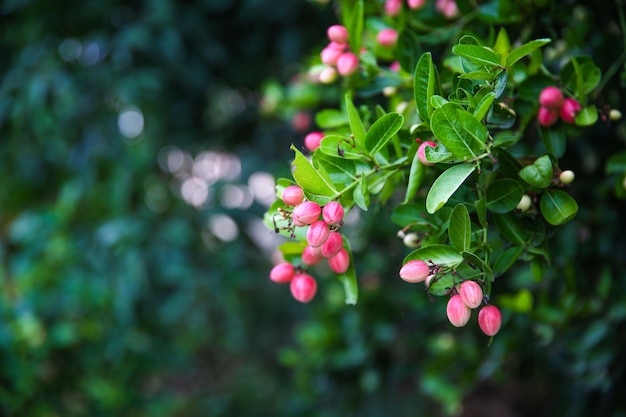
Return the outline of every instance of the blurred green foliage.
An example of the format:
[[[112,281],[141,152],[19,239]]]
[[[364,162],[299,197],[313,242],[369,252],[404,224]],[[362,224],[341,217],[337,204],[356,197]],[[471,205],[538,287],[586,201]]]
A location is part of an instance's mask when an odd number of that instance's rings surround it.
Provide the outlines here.
[[[312,110],[325,107],[333,97],[332,87],[323,89],[295,78],[308,51],[314,57],[323,46],[325,28],[335,22],[333,7],[301,1],[247,0],[180,2],[162,0],[127,2],[109,0],[56,2],[12,0],[0,4],[0,414],[10,416],[263,416],[267,415],[358,416],[443,414],[504,415],[624,416],[626,408],[620,395],[626,388],[626,274],[625,203],[614,196],[615,175],[606,175],[604,165],[610,156],[625,149],[625,123],[599,123],[574,140],[562,162],[578,173],[571,190],[581,204],[577,219],[559,231],[552,241],[553,264],[549,270],[515,269],[496,298],[506,314],[504,328],[489,347],[475,324],[457,331],[446,322],[444,303],[434,302],[397,278],[397,264],[406,252],[385,212],[363,212],[357,224],[345,226],[354,246],[362,296],[357,307],[345,307],[340,283],[325,281],[314,303],[298,306],[284,288],[268,283],[269,255],[253,232],[264,208],[258,200],[245,210],[224,206],[224,186],[247,182],[255,172],[288,172],[289,143],[298,143],[304,132],[290,125],[298,109]],[[517,30],[561,40],[553,48],[554,62],[564,53],[587,53],[604,72],[615,71],[597,102],[624,111],[623,2],[566,1],[521,1],[526,18],[510,24]],[[181,179],[164,169],[168,149],[189,157],[210,150],[239,158],[241,175],[211,183],[208,201],[197,210],[180,198]],[[236,220],[240,238],[222,241],[210,221],[223,213]],[[139,136],[121,134],[121,116],[137,109],[144,123]],[[260,98],[261,85],[276,99],[270,106]]]

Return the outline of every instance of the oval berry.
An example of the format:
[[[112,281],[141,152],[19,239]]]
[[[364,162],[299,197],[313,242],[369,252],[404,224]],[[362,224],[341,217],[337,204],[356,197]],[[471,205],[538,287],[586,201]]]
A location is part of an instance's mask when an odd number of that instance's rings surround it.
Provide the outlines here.
[[[302,261],[305,265],[312,266],[317,264],[322,261],[324,257],[321,252],[321,248],[314,248],[310,246],[306,246],[301,256]]]
[[[321,208],[318,203],[311,201],[305,201],[295,207],[292,214],[292,219],[295,225],[300,227],[311,224],[318,220],[321,214]]]
[[[303,303],[307,303],[311,301],[314,297],[316,293],[317,289],[317,284],[315,279],[311,276],[305,273],[301,273],[294,276],[290,284],[290,291],[293,297],[298,301]]]
[[[322,246],[329,236],[330,232],[329,226],[326,222],[322,220],[318,220],[311,224],[308,229],[306,235],[306,239],[309,246],[316,248]]]
[[[548,127],[554,124],[558,120],[559,114],[558,110],[542,106],[539,109],[537,117],[539,122],[541,126]]]
[[[311,132],[305,136],[304,140],[304,144],[305,148],[311,152],[314,152],[320,145],[321,141],[324,137],[324,134],[321,132],[315,131],[317,132]]]
[[[327,28],[327,36],[330,41],[340,43],[344,43],[348,42],[349,35],[348,31],[345,26],[339,25],[333,25]]]
[[[491,305],[487,305],[480,310],[478,316],[478,321],[480,329],[488,336],[493,336],[498,333],[502,323],[502,315],[499,309],[495,306]]]
[[[345,52],[338,58],[337,63],[337,70],[341,76],[348,76],[354,73],[358,69],[359,63],[358,57],[354,53],[350,52]]]
[[[344,216],[344,210],[340,203],[335,201],[331,201],[324,206],[322,212],[322,216],[325,222],[329,225],[334,225],[342,221]]]
[[[381,46],[386,47],[391,47],[397,44],[398,36],[398,31],[394,29],[388,28],[380,31],[377,35],[377,41]]]
[[[348,252],[342,247],[337,254],[329,258],[328,259],[328,263],[330,267],[335,273],[340,274],[344,273],[348,270],[350,263],[350,258]]]
[[[553,86],[549,86],[542,90],[539,96],[539,102],[541,106],[553,109],[560,109],[564,102],[564,97],[560,89]]]
[[[304,198],[304,194],[302,188],[296,185],[292,185],[287,187],[283,190],[282,197],[283,202],[288,205],[292,206],[296,206],[302,203]]]
[[[456,294],[450,298],[447,304],[446,310],[447,316],[452,325],[456,327],[462,327],[466,325],[471,315],[471,310],[463,302],[460,295]]]
[[[576,115],[580,112],[581,106],[579,102],[574,99],[570,98],[566,98],[564,101],[560,111],[560,116],[563,121],[570,124],[574,124]]]
[[[278,264],[273,267],[270,272],[270,278],[273,282],[283,284],[287,283],[291,281],[295,275],[295,269],[292,264],[287,262],[282,263]]]
[[[405,281],[411,283],[417,283],[422,282],[429,276],[430,268],[428,264],[421,260],[411,260],[402,266],[399,273],[400,277]]]
[[[469,308],[474,309],[478,307],[482,304],[483,298],[483,293],[482,289],[480,285],[474,281],[469,280],[462,283],[459,288],[459,294],[464,304]]]
[[[329,236],[321,247],[321,252],[324,257],[329,258],[335,256],[340,250],[343,246],[343,239],[342,235],[338,232],[332,231],[334,232],[330,232]]]

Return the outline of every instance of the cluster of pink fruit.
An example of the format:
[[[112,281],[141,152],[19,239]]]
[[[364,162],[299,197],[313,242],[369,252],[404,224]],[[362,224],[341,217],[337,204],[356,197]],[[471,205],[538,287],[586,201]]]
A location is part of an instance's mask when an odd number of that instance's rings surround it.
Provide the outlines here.
[[[484,296],[482,288],[476,281],[466,280],[453,288],[450,293],[451,297],[448,301],[446,310],[447,316],[452,325],[456,327],[462,327],[466,325],[470,318],[472,309],[479,308],[484,302]],[[430,265],[421,260],[412,260],[403,265],[399,273],[400,277],[407,282],[412,283],[424,282],[427,287],[431,284],[432,279],[436,277],[439,267],[435,265]],[[487,304],[482,307],[478,314],[478,323],[481,330],[488,336],[493,336],[498,333],[502,323],[502,315],[498,307]]]
[[[538,114],[538,121],[542,126],[547,127],[556,123],[559,117],[565,122],[571,124],[575,123],[576,116],[581,109],[580,103],[576,100],[572,98],[565,98],[562,92],[558,87],[550,86],[543,89],[540,94],[539,99],[540,106]]]
[[[306,272],[305,268],[315,265],[326,259],[331,270],[338,274],[346,273],[350,264],[350,257],[343,245],[343,237],[339,230],[343,223],[344,209],[337,201],[330,201],[322,207],[314,201],[305,200],[303,191],[299,186],[294,185],[286,187],[283,191],[282,200],[286,205],[294,207],[291,213],[285,212],[285,215],[291,217],[288,228],[307,227],[306,234],[307,245],[303,251],[301,257],[303,267],[287,262],[278,263],[270,272],[270,279],[277,283],[289,283],[292,296],[297,300],[304,303],[311,301],[315,295],[317,288],[316,280]]]
[[[343,76],[348,76],[352,74],[358,69],[359,61],[357,55],[351,51],[349,43],[349,34],[347,29],[341,25],[332,25],[327,30],[327,36],[330,42],[320,53],[321,61],[330,67],[324,69],[319,75],[320,82],[328,84],[335,81],[337,72]]]

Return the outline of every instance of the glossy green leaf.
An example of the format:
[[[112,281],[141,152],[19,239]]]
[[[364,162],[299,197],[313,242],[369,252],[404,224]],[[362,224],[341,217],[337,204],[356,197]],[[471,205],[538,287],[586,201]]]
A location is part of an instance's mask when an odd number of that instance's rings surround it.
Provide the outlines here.
[[[551,42],[551,39],[547,38],[542,38],[531,41],[516,48],[512,51],[509,54],[506,61],[506,66],[509,67],[511,66],[521,59],[530,54],[535,50]]]
[[[455,285],[459,279],[452,271],[434,277],[433,278],[428,289],[429,294],[436,296],[446,296]]]
[[[447,103],[435,111],[432,116],[431,127],[438,140],[445,145],[446,149],[459,159],[464,160],[476,157],[484,152],[486,148],[485,142],[488,136],[487,128],[471,114],[463,109],[458,105],[454,103]]]
[[[419,116],[422,121],[429,121],[434,109],[430,101],[431,97],[438,92],[436,69],[432,61],[432,56],[429,51],[421,56],[415,68],[414,79],[414,96]]]
[[[412,71],[416,66],[420,52],[420,42],[414,30],[407,29],[400,32],[397,42],[397,59],[403,69],[408,72]]]
[[[482,71],[474,71],[466,73],[459,75],[460,80],[461,79],[472,80],[492,80],[496,75],[495,73]]]
[[[455,45],[452,49],[453,53],[475,64],[491,67],[500,66],[500,62],[501,60],[499,55],[482,46],[463,44]]]
[[[293,169],[293,176],[297,184],[309,195],[328,197],[333,198],[338,194],[334,187],[330,182],[329,179],[324,177],[295,146],[291,145],[291,149],[295,152],[295,157],[292,163]]]
[[[367,211],[370,203],[370,195],[368,185],[364,175],[359,179],[359,183],[355,186],[353,194],[354,200],[358,207],[362,209],[363,211]]]
[[[319,150],[325,154],[334,157],[339,157],[347,159],[362,159],[367,157],[360,151],[356,148],[353,140],[339,135],[327,135],[321,140]]]
[[[565,129],[561,126],[554,126],[550,127],[540,127],[540,134],[544,145],[548,153],[552,155],[556,158],[560,158],[564,155],[566,148],[566,136]]]
[[[508,71],[505,69],[498,73],[494,79],[493,84],[493,91],[495,95],[496,99],[499,99],[505,91],[508,81]]]
[[[519,171],[519,176],[526,182],[532,186],[539,188],[547,188],[552,183],[553,173],[552,161],[548,155],[544,155],[536,160],[533,164],[526,166]]]
[[[454,208],[451,215],[448,230],[448,234],[451,245],[458,251],[468,251],[471,243],[471,221],[467,207],[463,204],[457,204]]]
[[[344,249],[348,252],[350,260],[350,264],[348,268],[345,272],[341,274],[337,274],[337,278],[342,284],[344,289],[345,295],[345,303],[349,305],[356,305],[358,300],[358,285],[356,271],[354,265],[354,261],[351,248],[350,246],[349,239],[345,238],[343,240],[343,245]]]
[[[471,252],[463,251],[462,255],[465,261],[465,265],[469,266],[469,271],[475,271],[479,270],[483,273],[477,275],[476,278],[482,277],[485,281],[490,282],[494,280],[494,274],[490,266],[482,259],[475,254]],[[468,279],[470,277],[463,276],[464,279]]]
[[[496,96],[494,92],[490,92],[484,96],[480,101],[476,107],[473,114],[476,120],[483,120],[486,116],[494,101]]]
[[[502,214],[493,213],[493,217],[496,227],[502,236],[514,245],[525,246],[527,238],[526,234],[526,230],[520,218],[512,212]]]
[[[416,151],[411,164],[409,175],[409,178],[405,195],[404,202],[405,204],[414,199],[417,192],[423,181],[427,168],[425,165],[420,162]]]
[[[493,270],[494,274],[497,276],[501,275],[510,269],[524,252],[524,246],[511,246],[498,255],[495,262],[494,261]]]
[[[433,183],[428,193],[426,200],[426,206],[428,213],[433,214],[442,207],[454,193],[463,183],[471,173],[475,170],[475,166],[471,164],[458,164],[449,168],[440,175]]]
[[[574,198],[564,191],[560,190],[546,190],[543,194],[540,201],[540,209],[542,214],[548,223],[555,226],[565,223],[574,218],[578,211],[578,206]]]
[[[511,49],[511,46],[508,34],[505,28],[501,27],[498,32],[497,38],[493,47],[493,51],[498,54],[500,54],[502,60],[501,62],[504,66],[505,64]]]
[[[422,247],[412,252],[405,257],[403,264],[411,260],[421,260],[427,263],[447,267],[454,268],[463,262],[463,257],[459,251],[448,245],[432,245],[430,246]]]
[[[514,210],[522,198],[524,191],[520,184],[515,180],[507,178],[499,179],[490,184],[486,194],[486,207],[491,211],[497,213],[505,213]]]
[[[426,209],[424,203],[419,201],[414,203],[401,204],[394,209],[391,215],[391,220],[397,225],[401,227],[405,227],[409,225],[414,225],[421,224],[430,227],[431,223],[430,222],[431,216],[425,216]]]
[[[363,123],[359,114],[349,94],[345,94],[345,101],[346,109],[348,117],[349,126],[355,141],[355,147],[358,149],[364,149],[365,145],[365,140],[366,132]]]
[[[595,105],[590,105],[585,107],[576,115],[575,120],[576,124],[580,126],[590,126],[596,123],[598,119],[598,113],[597,109]]]
[[[401,128],[404,122],[404,118],[401,114],[392,112],[384,115],[377,120],[370,128],[367,132],[365,139],[365,147],[368,152],[373,155],[380,151],[388,142]]]
[[[453,160],[454,156],[449,152],[447,150],[443,144],[439,143],[436,147],[432,147],[428,146],[424,149],[424,153],[427,161],[433,163],[438,163],[445,162]]]
[[[342,112],[336,109],[326,109],[320,111],[316,113],[315,120],[317,125],[322,129],[330,129],[345,126],[348,122],[346,115]]]
[[[349,43],[353,49],[356,51],[360,50],[362,35],[364,24],[364,5],[363,0],[357,0],[351,4],[350,7],[345,9],[345,13],[348,13],[348,24],[346,25],[349,35]]]

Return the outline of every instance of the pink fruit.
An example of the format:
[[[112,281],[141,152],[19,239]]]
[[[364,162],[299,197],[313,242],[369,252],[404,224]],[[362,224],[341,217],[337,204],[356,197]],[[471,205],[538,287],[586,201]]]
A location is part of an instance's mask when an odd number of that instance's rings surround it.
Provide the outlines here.
[[[298,301],[303,303],[307,303],[313,299],[316,293],[317,289],[317,284],[315,279],[311,276],[305,273],[301,273],[294,276],[290,284],[290,290],[293,297]]]
[[[418,149],[418,159],[422,164],[430,166],[434,164],[430,162],[426,159],[425,150],[426,146],[435,147],[437,146],[437,144],[431,141],[427,141],[422,143],[421,143]]]
[[[343,246],[343,239],[342,235],[338,232],[332,231],[329,235],[327,239],[321,247],[321,252],[324,257],[329,258],[335,256],[340,250]]]
[[[304,194],[302,188],[296,185],[292,185],[287,187],[283,190],[282,197],[283,202],[288,205],[292,206],[296,206],[302,203],[304,198]]]
[[[330,267],[335,273],[340,274],[346,272],[349,267],[350,263],[350,258],[348,252],[342,247],[335,256],[328,258],[328,263]]]
[[[461,298],[464,304],[469,308],[474,309],[478,307],[482,304],[483,298],[483,293],[482,289],[480,285],[474,281],[464,281],[460,286],[458,291]]]
[[[414,9],[418,9],[424,6],[426,2],[426,0],[408,0],[408,4],[409,8]]]
[[[384,29],[377,33],[377,42],[382,46],[386,47],[390,47],[394,46],[397,42],[398,38],[398,34],[397,30],[388,28],[389,29]]]
[[[478,321],[480,329],[488,336],[493,336],[498,333],[502,323],[502,315],[499,309],[495,306],[491,305],[487,305],[480,310],[478,316]]]
[[[341,76],[348,76],[354,73],[358,69],[359,63],[358,57],[354,53],[350,52],[345,52],[338,58],[337,65],[337,70]]]
[[[402,5],[402,0],[386,0],[384,5],[385,13],[390,16],[395,16],[400,12]]]
[[[427,278],[429,274],[430,268],[428,264],[421,260],[411,260],[402,266],[399,273],[400,277],[407,282],[412,283],[416,283],[423,282]]]
[[[466,325],[471,315],[471,310],[463,302],[460,295],[456,294],[451,297],[448,302],[446,310],[447,316],[452,325],[456,327],[462,327]]]
[[[578,113],[581,109],[581,105],[577,100],[570,98],[566,98],[564,101],[560,111],[560,116],[563,121],[567,123],[571,124],[575,123],[575,118]]]
[[[305,265],[312,266],[317,264],[322,261],[324,257],[321,252],[321,248],[314,248],[310,246],[306,246],[301,256],[302,261]]]
[[[306,235],[306,239],[309,246],[316,248],[321,246],[327,239],[330,233],[329,225],[323,220],[318,220],[311,224],[308,229]]]
[[[458,7],[455,0],[436,0],[436,9],[447,18],[453,18],[457,16],[459,12]]]
[[[336,65],[339,58],[344,52],[340,49],[338,49],[328,46],[321,51],[320,56],[322,63],[329,65]]]
[[[558,119],[559,114],[558,110],[545,107],[539,107],[538,116],[538,120],[541,126],[548,127],[554,124]]]
[[[344,211],[343,207],[339,203],[335,201],[331,201],[324,206],[322,211],[322,215],[325,222],[329,225],[334,225],[342,221],[344,216]]]
[[[278,264],[273,267],[270,272],[270,278],[273,282],[282,284],[287,283],[291,281],[295,275],[295,269],[292,264],[287,262],[282,263]]]
[[[300,227],[311,224],[318,220],[321,213],[321,208],[318,203],[311,201],[305,201],[295,207],[292,214],[292,219],[295,225]]]
[[[542,90],[539,96],[539,102],[541,106],[553,109],[559,109],[563,105],[564,99],[563,95],[560,89],[553,86],[549,86]]]
[[[322,132],[316,131],[315,132],[311,132],[305,136],[304,140],[304,144],[305,148],[311,152],[314,152],[320,145],[322,139],[323,139],[324,135]]]
[[[392,71],[397,72],[399,71],[401,67],[399,62],[397,61],[395,61],[390,64],[389,69]]]
[[[340,25],[331,25],[327,30],[327,36],[330,41],[340,43],[344,43],[348,42],[349,35],[348,31],[344,26]]]

